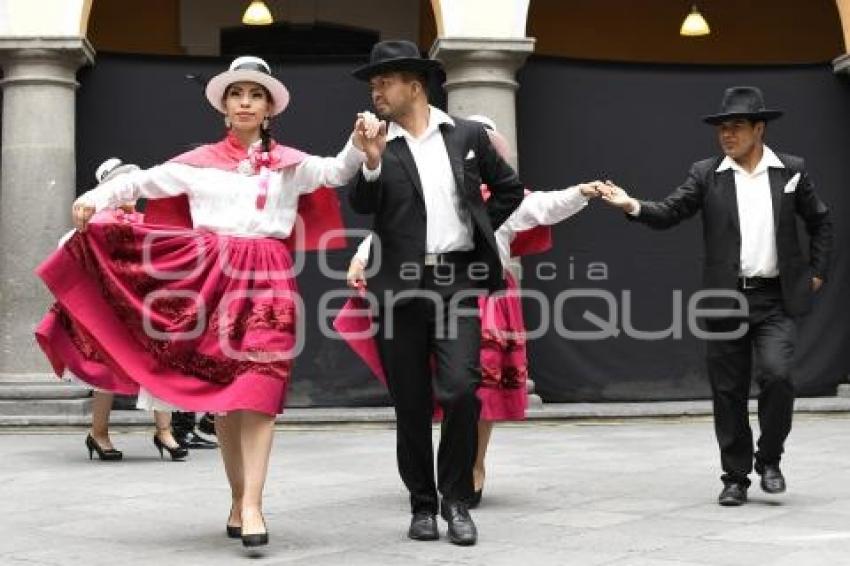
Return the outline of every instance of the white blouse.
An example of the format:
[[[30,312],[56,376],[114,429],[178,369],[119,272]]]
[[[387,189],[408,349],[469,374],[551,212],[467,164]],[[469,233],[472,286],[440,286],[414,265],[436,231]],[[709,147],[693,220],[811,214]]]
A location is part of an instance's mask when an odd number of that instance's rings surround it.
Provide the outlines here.
[[[579,186],[574,186],[566,189],[554,191],[533,191],[525,196],[518,207],[495,232],[495,238],[502,264],[506,269],[512,267],[511,262],[510,247],[519,232],[542,226],[553,225],[562,221],[582,210],[588,203],[588,198],[581,194]]]
[[[566,189],[555,191],[537,191],[527,194],[523,199],[518,207],[494,233],[502,265],[506,269],[511,269],[510,247],[518,233],[538,226],[553,225],[575,214],[584,208],[588,203],[588,198],[582,195],[578,186],[574,186]],[[364,263],[369,261],[372,234],[370,234],[360,244],[354,257]]]
[[[266,206],[262,209],[256,208],[260,176],[175,163],[167,163],[119,176],[81,195],[75,202],[95,207],[96,212],[141,198],[160,198],[187,195],[195,228],[233,236],[287,238],[291,233],[295,220],[299,196],[322,186],[337,187],[345,184],[357,173],[366,156],[349,141],[336,157],[308,156],[297,165],[270,172]]]

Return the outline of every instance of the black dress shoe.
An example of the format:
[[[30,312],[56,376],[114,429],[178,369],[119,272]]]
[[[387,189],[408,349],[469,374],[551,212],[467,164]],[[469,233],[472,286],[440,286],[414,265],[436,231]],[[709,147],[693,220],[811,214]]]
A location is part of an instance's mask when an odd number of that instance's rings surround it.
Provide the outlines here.
[[[735,483],[728,483],[724,488],[720,494],[717,502],[722,506],[740,506],[746,503],[747,499],[747,487],[741,484]]]
[[[197,426],[198,431],[204,434],[214,436],[216,435],[214,420],[215,416],[211,413],[205,413],[199,420]]]
[[[786,484],[785,479],[778,465],[779,464],[768,464],[756,467],[756,471],[761,475],[761,480],[760,484],[763,491],[769,494],[778,494],[786,491]]]
[[[185,444],[179,440],[177,442],[189,449],[218,449],[218,443],[205,438],[193,431],[187,435],[184,439]]]
[[[468,505],[464,502],[447,502],[444,500],[441,506],[441,516],[448,522],[448,534],[451,543],[458,545],[466,546],[476,544],[477,540],[477,529],[468,511]]]
[[[414,513],[411,519],[410,527],[408,533],[408,537],[414,540],[424,541],[439,540],[439,533],[436,519],[433,513],[419,511],[421,512]]]

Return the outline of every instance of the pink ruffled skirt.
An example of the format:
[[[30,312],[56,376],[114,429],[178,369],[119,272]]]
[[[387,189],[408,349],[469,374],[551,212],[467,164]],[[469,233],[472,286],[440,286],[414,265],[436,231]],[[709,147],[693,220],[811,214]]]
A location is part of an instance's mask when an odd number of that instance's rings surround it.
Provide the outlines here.
[[[165,231],[116,217],[114,221],[92,222],[85,233],[77,233],[35,270],[57,300],[36,330],[36,339],[60,377],[67,370],[96,389],[131,395],[143,389],[164,402],[186,410],[220,412],[251,410],[273,415],[282,412],[297,346],[296,327],[300,302],[291,268],[291,257],[283,242],[273,238],[243,238],[183,229]]]
[[[480,359],[482,375],[482,380],[477,394],[481,402],[481,420],[524,420],[528,402],[527,391],[528,370],[526,347],[526,334],[520,297],[517,293],[518,288],[514,279],[508,274],[506,278],[507,289],[505,293],[482,298],[480,302],[482,335]]]

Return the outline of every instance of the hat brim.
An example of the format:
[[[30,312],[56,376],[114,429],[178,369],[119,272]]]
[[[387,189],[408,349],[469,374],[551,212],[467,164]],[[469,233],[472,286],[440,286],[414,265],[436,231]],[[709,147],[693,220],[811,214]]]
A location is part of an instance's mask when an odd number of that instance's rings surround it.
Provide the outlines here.
[[[734,112],[709,115],[702,118],[703,122],[713,125],[718,125],[725,121],[740,118],[744,118],[759,121],[771,121],[783,115],[783,112],[778,110],[765,110],[758,112]]]
[[[362,66],[352,71],[352,75],[356,78],[363,81],[367,81],[376,75],[392,72],[404,71],[430,73],[442,69],[442,65],[439,61],[434,59],[412,58],[396,58]]]
[[[226,113],[223,103],[223,98],[228,85],[239,82],[251,82],[259,84],[266,88],[271,95],[273,104],[270,115],[274,116],[281,113],[288,106],[290,99],[289,91],[281,82],[272,76],[259,71],[243,69],[244,70],[225,71],[211,78],[205,89],[206,96],[211,105],[222,114]]]
[[[99,183],[104,183],[108,181],[121,175],[134,172],[140,170],[140,167],[134,164],[122,164],[109,171]]]

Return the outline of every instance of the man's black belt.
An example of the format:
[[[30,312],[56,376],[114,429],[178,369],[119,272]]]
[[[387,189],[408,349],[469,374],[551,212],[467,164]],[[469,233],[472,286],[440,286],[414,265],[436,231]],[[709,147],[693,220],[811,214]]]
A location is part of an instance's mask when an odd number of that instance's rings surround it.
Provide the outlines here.
[[[739,290],[749,290],[773,287],[779,285],[779,277],[738,277],[737,284]]]

